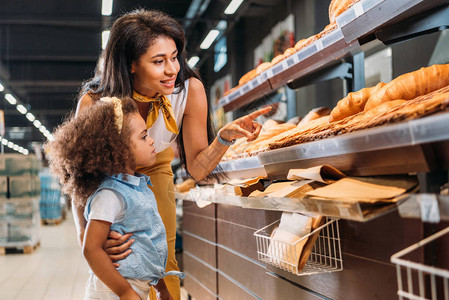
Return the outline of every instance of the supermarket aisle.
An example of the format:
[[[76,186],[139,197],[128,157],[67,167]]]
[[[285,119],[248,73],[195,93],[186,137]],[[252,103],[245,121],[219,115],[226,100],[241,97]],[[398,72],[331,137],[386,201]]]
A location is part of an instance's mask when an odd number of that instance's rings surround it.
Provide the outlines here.
[[[9,254],[0,256],[0,300],[27,300],[31,299],[35,300],[39,299],[52,300],[80,300],[84,298],[84,291],[85,285],[88,275],[88,267],[82,256],[80,248],[76,241],[75,227],[70,214],[67,219],[60,224],[55,226],[41,226],[41,245],[32,254]]]

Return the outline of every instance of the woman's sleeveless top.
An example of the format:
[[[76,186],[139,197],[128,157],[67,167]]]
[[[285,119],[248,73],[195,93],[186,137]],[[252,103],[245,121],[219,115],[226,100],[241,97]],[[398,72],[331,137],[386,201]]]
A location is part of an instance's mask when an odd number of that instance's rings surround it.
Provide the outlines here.
[[[167,130],[165,124],[162,113],[159,113],[158,117],[151,128],[148,129],[148,135],[154,139],[154,146],[157,153],[161,152],[169,147],[173,143],[175,142],[177,135]],[[173,94],[166,96],[170,101],[173,108],[174,113],[178,130],[180,130],[186,105],[189,86],[189,79],[184,82],[185,87],[180,93],[176,88]]]

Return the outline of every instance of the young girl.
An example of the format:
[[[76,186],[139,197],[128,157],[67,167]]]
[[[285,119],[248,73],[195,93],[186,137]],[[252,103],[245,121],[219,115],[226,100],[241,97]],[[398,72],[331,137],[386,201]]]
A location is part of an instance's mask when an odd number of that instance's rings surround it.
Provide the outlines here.
[[[86,299],[146,299],[152,285],[156,290],[160,299],[172,299],[167,289],[163,278],[167,275],[184,276],[179,272],[165,272],[167,260],[167,246],[165,229],[158,211],[154,195],[147,185],[151,185],[149,177],[134,171],[137,165],[153,165],[156,160],[156,153],[153,145],[154,140],[148,136],[145,122],[139,113],[132,99],[102,98],[98,102],[90,107],[88,111],[68,120],[56,130],[53,141],[49,143],[50,159],[50,168],[59,178],[63,186],[63,190],[77,200],[74,204],[83,208],[87,224],[83,245],[83,253],[93,273],[90,277],[86,289]],[[122,234],[133,232],[133,242],[130,255],[121,261],[117,269],[103,248],[111,229]]]

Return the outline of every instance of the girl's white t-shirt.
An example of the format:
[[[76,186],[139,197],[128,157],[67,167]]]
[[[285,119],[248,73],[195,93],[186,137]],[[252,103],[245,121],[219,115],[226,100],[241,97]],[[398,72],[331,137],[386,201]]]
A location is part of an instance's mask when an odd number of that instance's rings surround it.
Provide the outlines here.
[[[171,144],[175,142],[177,135],[167,130],[164,120],[163,115],[159,109],[158,117],[151,128],[148,129],[148,135],[154,139],[154,146],[157,153],[158,153],[168,148]],[[177,93],[177,89],[173,94],[167,96],[171,103],[175,117],[176,123],[179,131],[180,130],[186,105],[189,86],[189,79],[184,82],[185,88],[181,92]]]
[[[91,209],[88,217],[90,221],[91,220],[100,220],[108,222],[113,223],[117,222],[123,219],[125,212],[125,203],[123,197],[118,193],[113,190],[109,189],[102,189],[97,192],[92,200],[91,205]]]

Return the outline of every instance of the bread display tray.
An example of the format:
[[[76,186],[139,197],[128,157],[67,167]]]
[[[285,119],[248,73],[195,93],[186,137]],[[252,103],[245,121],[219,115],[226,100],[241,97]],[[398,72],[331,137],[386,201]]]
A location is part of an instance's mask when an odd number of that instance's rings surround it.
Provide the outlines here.
[[[394,23],[412,15],[415,15],[448,2],[444,0],[362,0],[356,3],[350,8],[337,17],[336,20],[343,33],[345,41],[349,43],[350,42],[367,35],[373,32],[377,29],[389,23]]]
[[[325,139],[260,153],[258,157],[265,169],[269,179],[286,179],[289,170],[295,168],[305,168],[327,164],[331,165],[347,175],[358,176],[401,174],[412,172],[428,172],[442,165],[447,166],[449,161],[448,154],[446,150],[449,143],[449,113],[445,112],[422,118],[400,123],[385,125]]]
[[[247,157],[221,162],[219,165],[221,169],[220,171],[226,174],[228,178],[226,179],[245,179],[253,177],[266,177],[267,175],[263,166],[260,162],[257,156],[250,156],[252,157]],[[218,172],[217,170],[214,170],[213,173]]]

